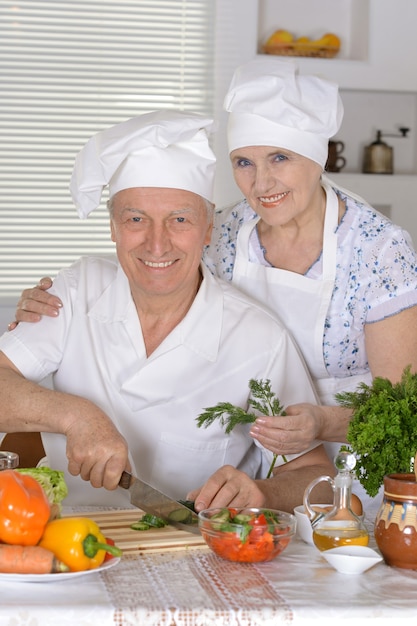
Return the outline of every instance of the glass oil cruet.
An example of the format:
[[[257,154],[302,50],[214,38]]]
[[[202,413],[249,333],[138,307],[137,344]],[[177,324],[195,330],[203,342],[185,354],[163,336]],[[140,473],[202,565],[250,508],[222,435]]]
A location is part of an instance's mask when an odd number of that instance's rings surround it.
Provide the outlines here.
[[[351,510],[352,472],[356,464],[355,456],[347,451],[340,451],[333,461],[338,472],[334,479],[329,476],[321,476],[314,480],[306,489],[304,495],[304,507],[310,520],[313,530],[313,540],[316,547],[322,551],[344,545],[359,545],[366,546],[370,538],[366,527],[361,519]],[[321,481],[328,481],[333,490],[334,498],[333,506],[330,511],[319,512],[310,506],[310,494],[313,488]]]

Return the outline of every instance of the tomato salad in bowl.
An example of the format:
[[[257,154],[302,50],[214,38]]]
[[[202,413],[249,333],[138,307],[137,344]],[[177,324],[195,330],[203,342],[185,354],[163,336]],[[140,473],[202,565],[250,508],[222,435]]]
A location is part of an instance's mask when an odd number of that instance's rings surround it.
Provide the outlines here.
[[[198,515],[200,531],[205,541],[215,554],[229,561],[254,563],[273,560],[287,547],[295,533],[296,527],[296,520],[294,515],[282,511],[259,508],[250,508],[238,509],[229,507],[202,510]]]

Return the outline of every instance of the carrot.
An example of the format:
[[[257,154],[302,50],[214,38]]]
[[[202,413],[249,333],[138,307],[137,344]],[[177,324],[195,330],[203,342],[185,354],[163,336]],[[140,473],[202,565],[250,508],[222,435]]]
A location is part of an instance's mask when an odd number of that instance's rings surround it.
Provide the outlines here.
[[[28,546],[0,544],[0,573],[25,574],[44,574],[69,571],[69,569],[65,564],[58,560],[52,552],[40,546]]]

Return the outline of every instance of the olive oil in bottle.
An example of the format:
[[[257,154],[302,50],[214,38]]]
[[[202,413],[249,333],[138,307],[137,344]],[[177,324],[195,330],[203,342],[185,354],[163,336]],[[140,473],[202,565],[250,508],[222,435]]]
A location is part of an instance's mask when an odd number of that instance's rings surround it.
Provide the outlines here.
[[[333,529],[327,528],[320,530],[320,529],[313,531],[313,541],[317,548],[322,551],[341,546],[350,545],[356,545],[367,546],[369,539],[368,531],[355,528],[342,528],[338,529]]]
[[[359,545],[364,546],[368,545],[369,535],[366,527],[363,522],[351,509],[352,471],[357,463],[353,454],[346,451],[341,451],[334,460],[338,473],[334,479],[328,476],[319,477],[308,486],[304,495],[304,506],[309,515],[313,530],[313,541],[317,548],[322,551],[341,546],[350,545]],[[311,509],[309,500],[310,492],[320,481],[327,481],[332,486],[334,499],[332,510],[319,514]]]

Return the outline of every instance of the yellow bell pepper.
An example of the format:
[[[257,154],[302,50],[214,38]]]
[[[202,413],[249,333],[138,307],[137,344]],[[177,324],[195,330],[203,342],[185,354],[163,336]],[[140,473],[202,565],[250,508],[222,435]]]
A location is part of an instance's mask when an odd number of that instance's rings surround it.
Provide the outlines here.
[[[52,520],[46,526],[39,545],[52,551],[56,558],[66,564],[72,572],[98,568],[102,564],[107,553],[121,557],[122,551],[116,546],[108,544],[97,523],[86,517],[68,517]]]

